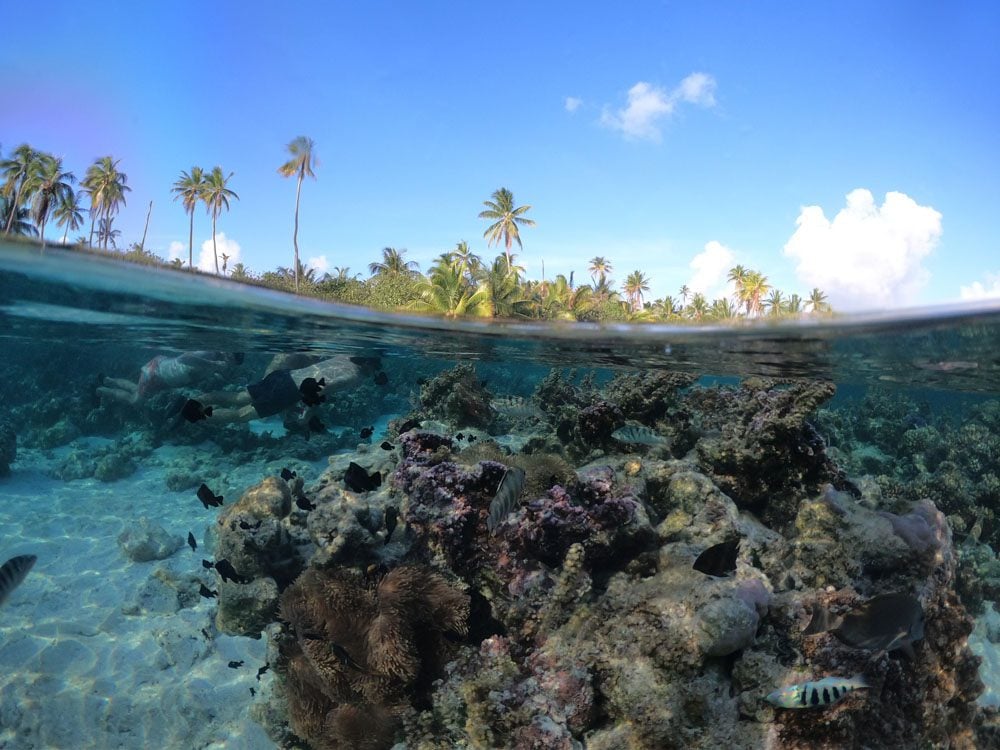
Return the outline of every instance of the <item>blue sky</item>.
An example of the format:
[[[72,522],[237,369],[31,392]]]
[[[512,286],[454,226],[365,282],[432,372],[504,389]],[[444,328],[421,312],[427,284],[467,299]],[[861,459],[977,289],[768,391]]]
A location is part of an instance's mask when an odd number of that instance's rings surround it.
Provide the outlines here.
[[[303,186],[300,238],[301,256],[362,272],[385,245],[404,249],[422,266],[463,239],[490,257],[477,214],[494,189],[507,186],[538,224],[523,231],[521,260],[531,277],[574,271],[580,281],[595,254],[611,260],[617,281],[636,268],[651,277],[652,297],[675,293],[685,283],[711,295],[725,291],[720,274],[735,262],[761,269],[778,288],[805,294],[818,283],[842,309],[937,303],[1000,290],[1000,44],[1000,2],[932,4],[895,2],[777,3],[633,2],[619,8],[588,2],[423,3],[147,3],[126,12],[122,3],[73,3],[48,1],[43,25],[31,3],[8,4],[4,11],[5,39],[0,51],[0,141],[4,154],[22,141],[57,154],[80,176],[93,159],[108,153],[120,160],[133,191],[116,223],[126,242],[140,238],[149,200],[154,202],[147,246],[163,254],[187,240],[187,217],[168,191],[182,169],[221,164],[241,198],[218,222],[227,248],[256,271],[290,264],[294,182],[277,176],[287,142],[302,133],[317,141],[318,179]],[[210,235],[210,221],[200,209],[195,216],[195,254]]]

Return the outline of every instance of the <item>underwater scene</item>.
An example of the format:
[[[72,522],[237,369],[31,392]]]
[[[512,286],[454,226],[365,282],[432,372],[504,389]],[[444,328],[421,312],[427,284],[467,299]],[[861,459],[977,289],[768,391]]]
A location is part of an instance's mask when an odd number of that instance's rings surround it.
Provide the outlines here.
[[[115,263],[81,254],[4,245],[0,258],[0,749],[93,748],[442,750],[453,748],[632,750],[644,748],[1000,748],[1000,306],[731,327],[553,325],[447,321],[338,306],[201,276]]]

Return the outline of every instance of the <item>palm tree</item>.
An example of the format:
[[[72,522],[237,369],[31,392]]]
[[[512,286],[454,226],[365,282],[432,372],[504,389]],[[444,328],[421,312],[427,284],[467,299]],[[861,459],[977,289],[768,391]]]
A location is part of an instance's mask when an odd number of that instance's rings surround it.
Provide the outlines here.
[[[27,144],[22,144],[12,152],[10,158],[0,161],[0,172],[4,181],[0,191],[6,200],[8,214],[4,229],[5,234],[12,233],[15,221],[21,221],[18,215],[25,198],[25,189],[30,193],[32,179],[40,153]]]
[[[762,308],[762,301],[764,297],[771,288],[767,281],[767,277],[757,271],[749,271],[744,280],[742,290],[742,299],[748,316],[759,315]]]
[[[465,277],[459,262],[442,259],[431,268],[427,278],[419,286],[421,297],[410,306],[417,311],[442,313],[449,318],[469,314],[488,317],[492,311],[486,287],[474,288]]]
[[[831,308],[826,295],[817,287],[812,290],[808,302],[811,312],[815,314],[830,312]]]
[[[338,266],[333,268],[334,274],[326,274],[326,276],[333,278],[339,281],[348,281],[350,278],[355,278],[360,275],[356,273],[354,277],[350,275],[350,267],[340,267]]]
[[[482,259],[472,251],[466,242],[463,240],[456,243],[456,248],[449,253],[451,257],[459,263],[462,273],[470,278],[474,277],[482,266]]]
[[[590,260],[588,269],[596,284],[599,278],[606,278],[613,270],[612,263],[602,256],[596,256]]]
[[[783,311],[787,314],[797,315],[803,312],[803,300],[797,293],[793,293],[784,303]]]
[[[79,198],[78,194],[70,190],[63,198],[53,211],[53,215],[56,220],[58,226],[65,227],[64,235],[61,244],[66,245],[69,230],[75,231],[83,226],[83,218],[81,209],[79,203]]]
[[[125,193],[131,190],[127,185],[127,176],[118,170],[119,160],[113,160],[111,156],[105,156],[97,160],[89,167],[81,184],[90,197],[91,231],[91,245],[93,238],[95,221],[104,218],[109,220],[106,227],[110,228],[110,221],[121,205],[125,204]],[[110,233],[104,232],[105,246],[110,237]]]
[[[703,319],[709,311],[710,307],[704,294],[699,291],[693,295],[691,302],[686,308],[687,314],[692,318],[699,321]]]
[[[633,311],[641,308],[643,293],[650,290],[648,277],[641,271],[635,270],[628,276],[623,284],[623,289],[629,301]]]
[[[216,166],[204,179],[201,197],[205,203],[207,210],[212,215],[212,229],[213,249],[216,274],[219,274],[219,262],[216,238],[216,228],[217,218],[223,209],[228,211],[230,206],[230,199],[239,200],[239,196],[233,191],[227,187],[228,180],[234,175],[233,171],[225,177],[220,166]]]
[[[686,306],[688,297],[690,296],[691,292],[688,286],[685,283],[679,290],[679,295],[682,301],[682,305]]]
[[[182,171],[178,179],[171,188],[171,192],[175,194],[174,200],[181,199],[185,212],[189,214],[189,269],[193,270],[193,216],[196,205],[201,198],[205,183],[204,170],[198,166],[192,166],[190,173]]]
[[[408,252],[404,249],[400,250],[390,247],[385,247],[382,251],[382,262],[373,262],[369,264],[369,271],[372,276],[381,275],[410,275],[417,271],[419,267],[417,263],[412,261],[404,261],[404,255]]]
[[[295,280],[295,290],[298,291],[299,279],[298,271],[299,267],[299,251],[297,241],[301,186],[305,176],[316,178],[313,169],[316,163],[314,153],[315,144],[313,140],[305,136],[299,136],[289,143],[287,147],[292,158],[278,168],[278,173],[284,177],[297,176],[296,202],[295,206],[293,240],[296,275]]]
[[[106,250],[109,243],[113,249],[117,250],[117,239],[120,239],[121,234],[120,230],[112,229],[113,217],[105,216],[100,218],[98,225],[98,241]]]
[[[742,301],[742,292],[744,284],[749,272],[742,264],[738,264],[728,271],[727,281],[734,283],[734,299],[738,301]]]
[[[488,247],[503,241],[508,264],[511,265],[511,248],[514,241],[523,249],[522,243],[519,235],[519,225],[528,226],[535,226],[535,221],[523,217],[524,213],[531,209],[530,205],[522,206],[515,208],[513,193],[507,189],[502,187],[492,193],[491,200],[484,201],[485,210],[479,213],[478,218],[491,220],[495,222],[489,226],[484,233],[484,238],[488,238]]]
[[[38,235],[37,229],[30,223],[30,213],[28,208],[15,208],[12,201],[0,195],[0,223],[5,226],[10,225],[10,234],[18,236],[28,236],[33,237]]]
[[[737,317],[738,311],[736,304],[731,300],[727,298],[719,298],[714,301],[708,313],[711,318],[717,320],[727,320]]]
[[[33,217],[38,226],[43,249],[45,245],[45,227],[50,213],[55,205],[57,207],[66,199],[73,196],[71,183],[76,181],[74,176],[71,172],[62,170],[62,159],[43,153],[35,163],[33,171],[34,196],[32,205]]]
[[[780,316],[783,312],[785,303],[785,299],[781,291],[776,288],[771,288],[769,296],[763,301],[763,306],[768,312],[769,316],[774,317]]]
[[[507,256],[497,256],[491,265],[482,268],[477,278],[480,283],[480,289],[485,289],[493,317],[512,317],[522,311],[518,304],[525,300],[519,282],[518,274],[520,267],[509,264]]]

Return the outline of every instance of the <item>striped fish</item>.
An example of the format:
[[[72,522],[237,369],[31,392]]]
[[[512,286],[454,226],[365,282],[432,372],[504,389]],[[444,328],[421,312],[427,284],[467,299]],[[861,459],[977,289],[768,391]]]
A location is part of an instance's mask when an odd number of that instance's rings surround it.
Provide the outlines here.
[[[510,467],[504,474],[499,484],[497,493],[491,502],[487,522],[487,528],[492,535],[513,509],[515,504],[523,490],[525,485],[526,475],[524,470],[518,467]]]
[[[11,592],[20,585],[37,560],[36,555],[22,555],[11,558],[0,567],[0,605],[4,602]]]
[[[826,707],[837,703],[849,693],[857,689],[869,688],[870,686],[862,675],[857,675],[851,678],[827,677],[817,681],[794,684],[779,689],[771,693],[766,697],[767,701],[778,707],[793,709],[819,707]]]
[[[629,425],[618,429],[613,432],[611,436],[615,439],[622,443],[655,446],[668,444],[666,438],[649,428],[644,426]]]
[[[542,412],[536,405],[529,400],[519,396],[504,396],[495,398],[491,402],[492,408],[497,412],[505,416],[512,417],[536,417],[541,416]]]

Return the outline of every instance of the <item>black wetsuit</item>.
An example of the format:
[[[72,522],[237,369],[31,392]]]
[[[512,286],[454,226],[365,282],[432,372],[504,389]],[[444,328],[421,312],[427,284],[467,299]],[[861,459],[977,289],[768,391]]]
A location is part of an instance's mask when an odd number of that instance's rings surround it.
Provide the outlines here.
[[[291,371],[286,369],[272,371],[260,381],[247,386],[251,401],[259,417],[263,418],[277,414],[295,405],[300,401],[302,396],[291,375]]]

